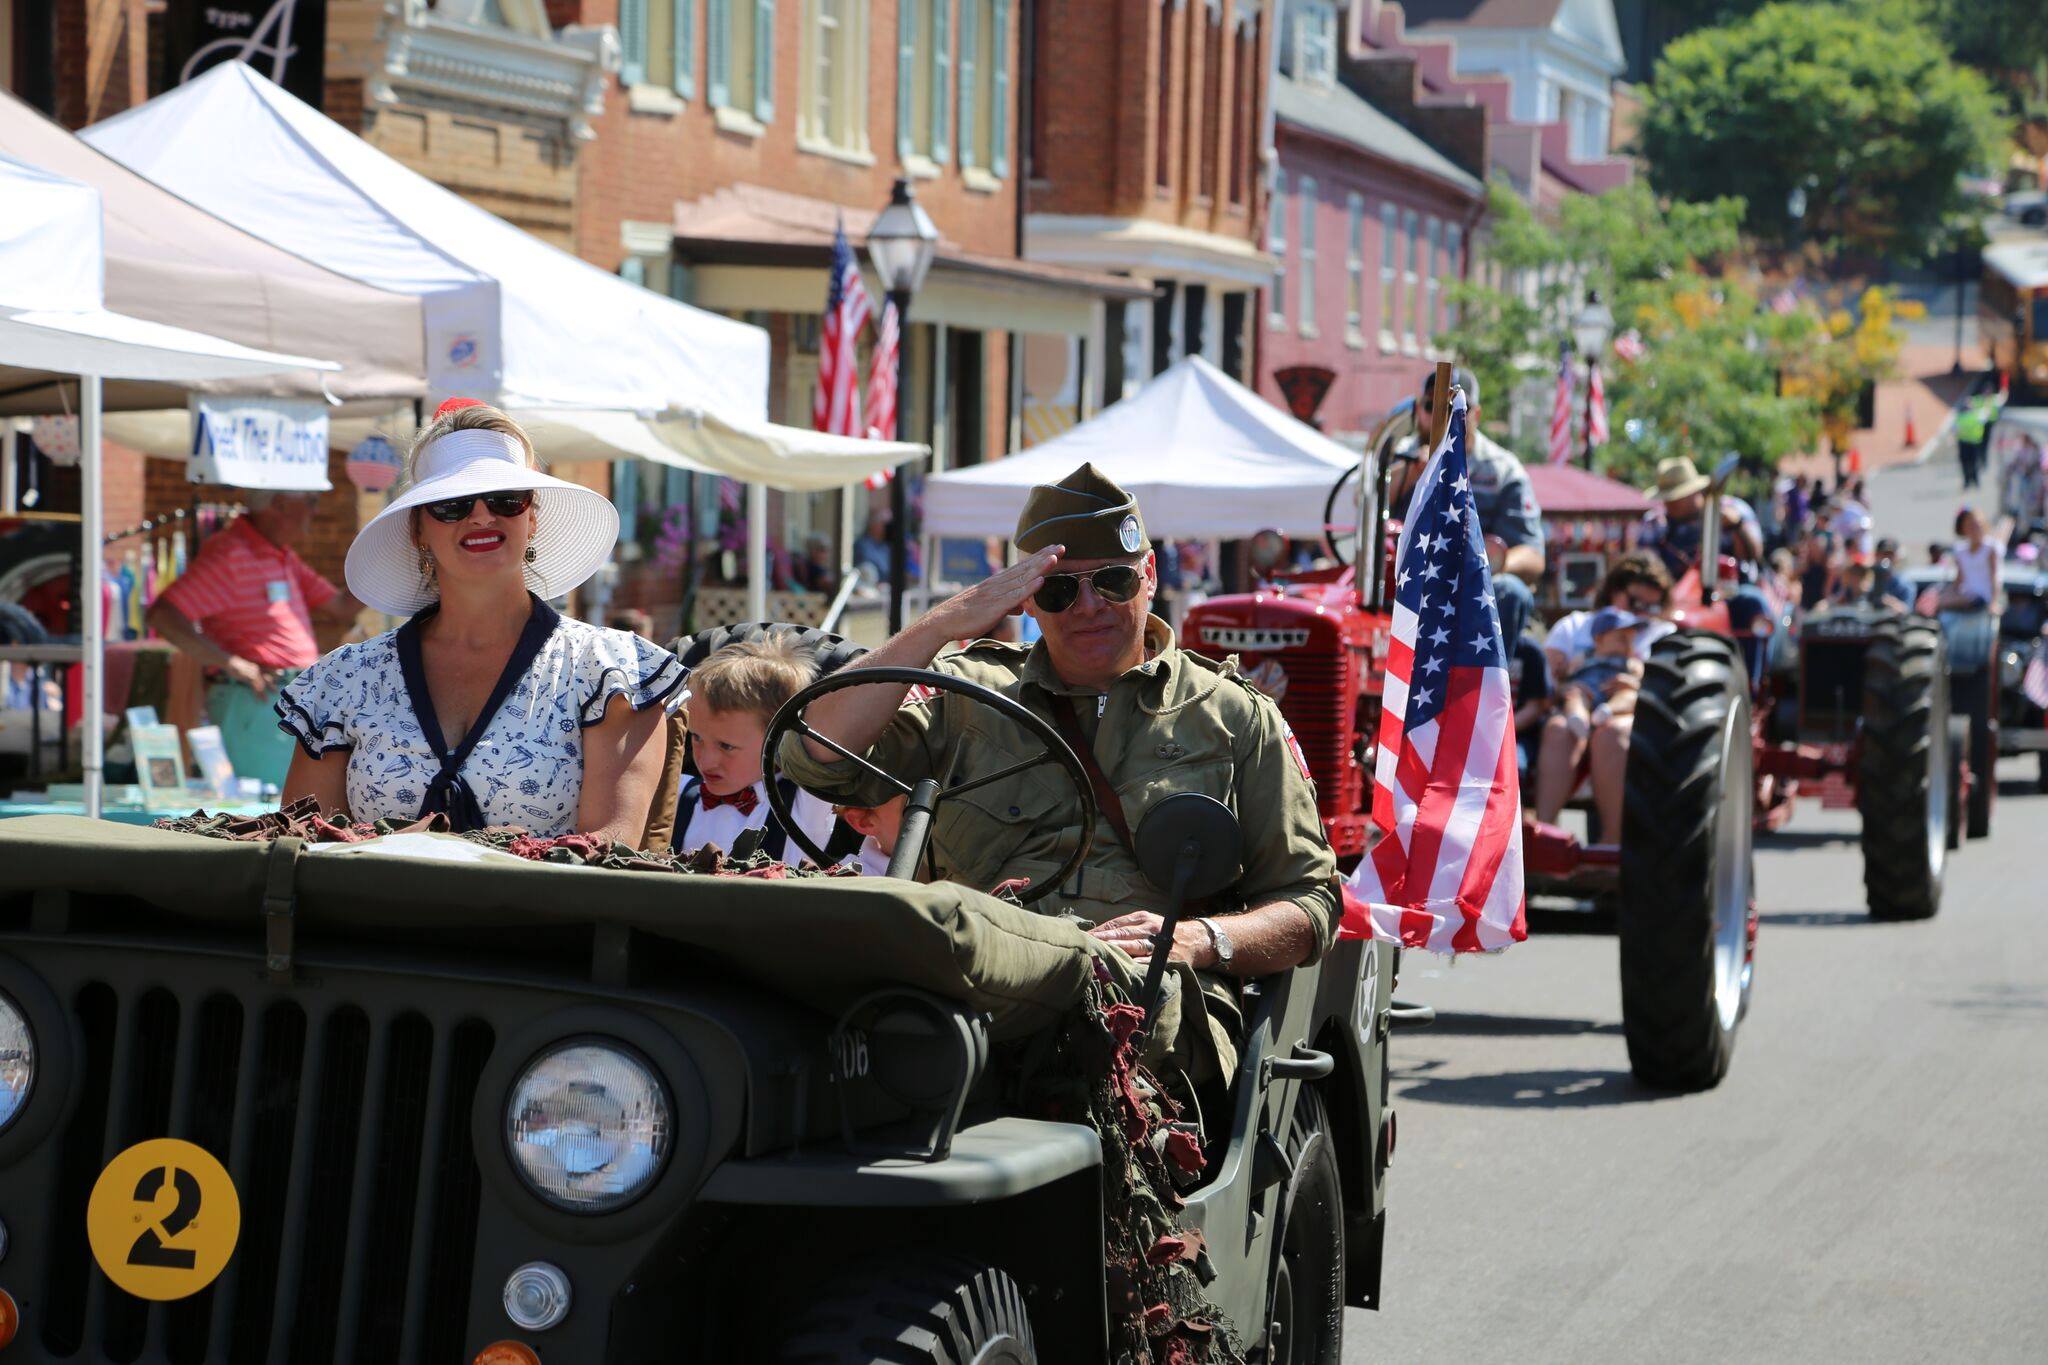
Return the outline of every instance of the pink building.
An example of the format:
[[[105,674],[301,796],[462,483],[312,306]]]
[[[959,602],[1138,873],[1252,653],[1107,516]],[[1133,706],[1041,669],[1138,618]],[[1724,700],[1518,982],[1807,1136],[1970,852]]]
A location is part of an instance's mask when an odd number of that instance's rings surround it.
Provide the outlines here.
[[[1461,165],[1339,80],[1336,36],[1303,29],[1308,40],[1283,50],[1272,96],[1277,164],[1268,218],[1268,249],[1281,263],[1263,297],[1257,384],[1260,393],[1286,405],[1274,373],[1296,365],[1325,366],[1337,375],[1315,418],[1326,432],[1340,436],[1364,433],[1402,397],[1414,394],[1441,353],[1436,341],[1452,317],[1447,285],[1464,278],[1475,227],[1484,207],[1484,186],[1478,174],[1485,143],[1483,110],[1460,110],[1467,123],[1446,140],[1472,164]]]

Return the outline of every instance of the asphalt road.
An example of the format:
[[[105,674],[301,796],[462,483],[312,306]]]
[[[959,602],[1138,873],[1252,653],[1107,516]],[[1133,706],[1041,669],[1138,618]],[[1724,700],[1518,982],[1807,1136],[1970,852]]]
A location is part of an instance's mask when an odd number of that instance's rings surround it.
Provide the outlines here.
[[[1529,941],[1489,960],[1408,959],[1400,996],[1440,1010],[1435,1028],[1396,1036],[1393,1067],[1400,1140],[1391,1178],[1384,1311],[1349,1313],[1346,1360],[1492,1362],[2048,1361],[2048,797],[2036,795],[2033,759],[2007,760],[1991,839],[1968,844],[1951,864],[1940,916],[1918,924],[1872,924],[1864,912],[1855,816],[1804,807],[1786,831],[1758,845],[1757,870],[1762,917],[1756,987],[1728,1078],[1711,1093],[1669,1098],[1633,1084],[1620,1033],[1616,941],[1544,917]]]

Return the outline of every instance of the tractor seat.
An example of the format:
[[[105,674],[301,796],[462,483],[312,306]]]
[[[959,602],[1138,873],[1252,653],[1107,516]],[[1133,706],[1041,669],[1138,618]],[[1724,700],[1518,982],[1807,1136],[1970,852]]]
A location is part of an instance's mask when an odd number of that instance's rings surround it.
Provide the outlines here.
[[[815,654],[820,677],[869,652],[865,646],[819,629],[787,623],[753,622],[712,628],[675,639],[667,645],[687,669],[694,669],[718,649],[730,644],[762,640],[778,636],[791,636]],[[640,847],[648,852],[666,852],[672,839],[682,785],[689,772],[686,725],[680,708],[669,717],[663,771],[656,788]]]

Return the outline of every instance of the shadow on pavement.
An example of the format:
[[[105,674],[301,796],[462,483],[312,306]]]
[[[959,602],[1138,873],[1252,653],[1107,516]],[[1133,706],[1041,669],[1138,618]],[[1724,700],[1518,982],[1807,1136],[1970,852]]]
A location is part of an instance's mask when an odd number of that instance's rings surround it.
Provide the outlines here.
[[[1518,1109],[1593,1107],[1669,1099],[1674,1096],[1640,1085],[1629,1072],[1621,1070],[1564,1070],[1523,1071],[1468,1077],[1423,1077],[1403,1086],[1400,1074],[1394,1076],[1399,1100],[1454,1105]]]
[[[1611,936],[1616,932],[1617,922],[1613,912],[1599,908],[1577,908],[1569,909],[1531,904],[1526,909],[1526,922],[1531,936],[1563,936],[1574,935]]]
[[[1760,924],[1796,927],[1821,927],[1851,925],[1873,925],[1886,926],[1895,922],[1875,919],[1864,909],[1852,910],[1798,911],[1764,912],[1758,916]]]
[[[1440,1012],[1426,1028],[1428,1034],[1441,1035],[1505,1037],[1522,1036],[1568,1036],[1593,1033],[1620,1034],[1624,1030],[1618,1022],[1602,1023],[1587,1019],[1507,1016],[1503,1015]]]
[[[2014,779],[2009,778],[1998,781],[1997,794],[2000,798],[2028,798],[2037,796],[2042,794],[2039,783],[2036,779]]]
[[[1756,837],[1755,846],[1760,850],[1782,850],[1789,851],[1845,845],[1854,846],[1860,841],[1860,835],[1856,832],[1813,830],[1782,830]]]

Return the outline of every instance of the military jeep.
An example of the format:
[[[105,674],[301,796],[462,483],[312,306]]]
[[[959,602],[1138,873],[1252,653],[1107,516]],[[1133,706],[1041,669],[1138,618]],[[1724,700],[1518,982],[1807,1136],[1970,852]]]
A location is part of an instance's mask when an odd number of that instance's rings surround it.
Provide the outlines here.
[[[1066,922],[961,886],[878,879],[691,876],[530,862],[450,836],[409,834],[353,845],[225,841],[56,816],[0,822],[0,1310],[9,1359],[145,1362],[378,1362],[1091,1361],[1112,1359],[1114,1303],[1104,1269],[1104,1136],[1082,1123],[1003,1112],[1005,1056],[1066,1018],[1106,963],[1131,985],[1131,963]],[[1221,1344],[1249,1361],[1338,1362],[1345,1305],[1376,1306],[1393,1125],[1385,1083],[1393,952],[1349,941],[1309,967],[1245,985],[1242,1053],[1205,1128],[1206,1171],[1178,1218],[1207,1242],[1200,1269]]]

